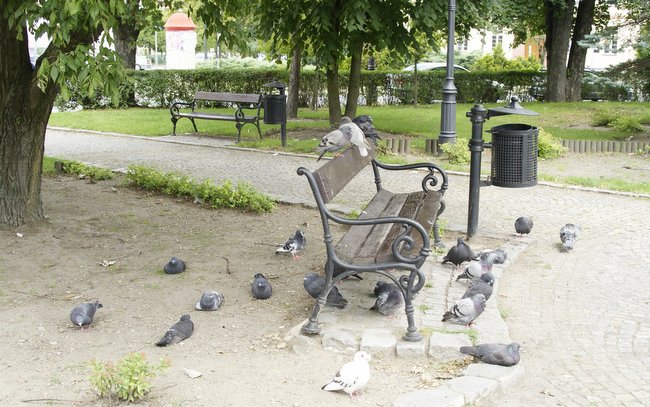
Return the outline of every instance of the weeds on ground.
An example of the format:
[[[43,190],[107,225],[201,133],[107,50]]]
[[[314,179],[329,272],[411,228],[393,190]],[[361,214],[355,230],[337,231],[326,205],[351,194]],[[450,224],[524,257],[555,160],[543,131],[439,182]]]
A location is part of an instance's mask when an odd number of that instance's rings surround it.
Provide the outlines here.
[[[560,139],[554,136],[549,132],[540,127],[538,130],[538,157],[541,159],[552,159],[561,157],[565,155],[567,151],[567,148],[562,146]]]
[[[118,399],[129,402],[136,402],[142,400],[150,390],[152,386],[151,380],[160,372],[166,369],[171,365],[169,359],[163,359],[156,365],[148,363],[144,353],[139,353],[135,352],[125,357],[116,364],[94,360],[89,363],[92,371],[89,380],[92,387],[97,393],[100,398]]]
[[[235,185],[228,180],[219,185],[214,184],[212,180],[207,180],[200,182],[191,179],[187,176],[176,172],[162,173],[150,167],[131,165],[127,169],[126,180],[128,185],[152,192],[183,198],[189,198],[207,203],[214,208],[239,208],[260,213],[269,213],[275,208],[275,202],[268,196],[258,191],[248,183],[239,183]]]
[[[113,179],[114,175],[112,171],[108,169],[94,166],[90,166],[76,161],[68,161],[54,160],[52,165],[53,169],[57,165],[56,162],[61,162],[61,170],[66,174],[70,174],[78,176],[80,178],[88,178],[93,181],[97,181]]]
[[[441,145],[440,147],[442,151],[445,155],[448,160],[451,164],[468,164],[470,161],[470,152],[466,144],[460,142],[456,143],[446,143]]]

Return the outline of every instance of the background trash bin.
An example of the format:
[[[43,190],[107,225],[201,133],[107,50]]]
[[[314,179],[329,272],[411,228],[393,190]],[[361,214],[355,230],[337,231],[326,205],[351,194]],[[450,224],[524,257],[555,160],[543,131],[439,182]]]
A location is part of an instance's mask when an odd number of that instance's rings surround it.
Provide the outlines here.
[[[491,185],[505,187],[529,187],[537,184],[538,131],[537,127],[524,124],[507,124],[493,127],[490,131],[492,138],[491,148],[492,152],[491,175]]]
[[[274,95],[268,94],[264,96],[264,124],[279,124],[286,123],[286,95]]]

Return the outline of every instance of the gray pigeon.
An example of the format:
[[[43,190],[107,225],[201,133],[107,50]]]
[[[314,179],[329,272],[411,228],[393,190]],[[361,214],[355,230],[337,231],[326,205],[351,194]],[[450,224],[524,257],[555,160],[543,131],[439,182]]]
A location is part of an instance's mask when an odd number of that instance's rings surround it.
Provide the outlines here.
[[[519,351],[521,347],[519,343],[514,342],[509,344],[493,343],[480,344],[475,346],[462,346],[459,350],[461,353],[473,356],[481,360],[486,363],[503,366],[512,366],[517,364],[520,360],[520,355]]]
[[[531,218],[527,216],[524,216],[517,218],[514,224],[515,229],[516,233],[517,233],[522,236],[525,235],[529,234],[531,231],[533,226],[533,222]]]
[[[367,139],[370,139],[375,146],[378,146],[378,140],[381,140],[373,123],[371,116],[367,115],[360,115],[351,120],[356,124],[357,124],[364,134]]]
[[[93,303],[83,303],[74,307],[70,314],[70,319],[73,324],[80,327],[89,326],[93,321],[94,315],[97,309],[104,307],[98,300]]]
[[[493,287],[495,279],[494,275],[490,272],[486,272],[478,279],[472,282],[465,292],[462,298],[469,298],[479,293],[485,296],[486,301],[490,298],[493,292]]]
[[[449,262],[457,266],[457,267],[464,262],[469,261],[475,258],[476,256],[472,250],[464,241],[462,237],[457,238],[457,244],[451,247],[448,252],[443,259],[442,264]]]
[[[401,290],[395,283],[389,283],[382,289],[380,291],[374,305],[369,310],[375,310],[384,315],[390,315],[400,308],[404,303],[403,295]]]
[[[473,321],[485,310],[486,302],[485,296],[479,293],[469,298],[462,298],[443,315],[442,322],[448,321],[459,324],[470,326]]]
[[[560,237],[562,245],[562,251],[568,251],[572,250],[576,240],[577,240],[578,234],[580,230],[580,226],[569,223],[565,224],[560,230]]]
[[[190,320],[190,316],[186,314],[186,315],[181,316],[180,320],[170,327],[168,331],[164,335],[155,345],[160,347],[166,346],[180,342],[188,338],[192,335],[194,328],[194,323]]]
[[[336,152],[346,147],[350,144],[356,145],[359,148],[359,152],[362,157],[368,156],[368,150],[370,147],[365,140],[365,136],[362,130],[347,116],[343,116],[340,121],[339,128],[332,131],[325,135],[316,149],[320,152],[319,161],[326,152]]]
[[[196,303],[195,308],[196,310],[211,311],[216,310],[220,307],[224,300],[224,296],[216,291],[205,291],[202,295],[199,301]]]
[[[374,296],[377,297],[383,292],[389,289],[391,283],[386,282],[379,280],[381,281],[377,281],[373,291]]]
[[[178,274],[185,271],[186,269],[186,265],[184,261],[176,257],[172,257],[169,261],[164,267],[164,269],[165,273],[170,274]]]
[[[309,273],[304,277],[303,286],[310,296],[315,299],[319,296],[325,287],[325,279],[321,276],[315,273]],[[329,292],[326,301],[326,305],[338,308],[343,309],[348,305],[348,301],[341,295],[336,286],[333,286]]]
[[[252,294],[254,298],[259,299],[267,299],[271,297],[272,293],[272,286],[269,280],[261,273],[256,273],[252,285]]]
[[[282,246],[278,246],[275,253],[278,254],[278,253],[287,252],[291,254],[294,260],[300,257],[296,254],[300,251],[304,250],[306,243],[306,236],[302,230],[296,230],[293,236],[288,239]]]
[[[486,260],[488,256],[493,256],[494,260],[494,264],[504,264],[507,258],[507,252],[499,248],[498,249],[492,250],[486,250],[479,253],[479,259],[482,260]]]
[[[464,279],[471,280],[475,280],[485,273],[491,271],[493,264],[494,260],[494,256],[486,256],[486,260],[472,260],[468,265],[462,274],[457,277],[456,282]]]

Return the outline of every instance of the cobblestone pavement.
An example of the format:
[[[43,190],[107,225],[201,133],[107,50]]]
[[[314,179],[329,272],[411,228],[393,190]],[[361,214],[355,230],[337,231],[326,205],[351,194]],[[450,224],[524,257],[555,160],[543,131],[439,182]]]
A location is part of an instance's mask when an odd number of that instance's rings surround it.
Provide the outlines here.
[[[495,395],[479,403],[483,406],[557,406],[650,406],[650,344],[650,255],[646,239],[650,230],[650,199],[561,188],[540,185],[532,188],[508,189],[493,187],[480,188],[479,234],[504,235],[513,233],[513,219],[524,214],[534,217],[534,227],[529,248],[504,274],[500,283],[499,308],[508,325],[512,339],[522,343],[526,372],[523,379],[504,394]],[[213,140],[185,137],[148,139],[77,132],[66,132],[50,129],[46,138],[46,154],[114,168],[124,168],[129,164],[150,165],[164,171],[180,171],[198,179],[246,181],[263,191],[286,202],[311,203],[312,199],[306,180],[294,172],[300,165],[314,170],[318,165],[313,157],[235,150],[223,147],[225,143]],[[445,197],[447,209],[443,217],[448,229],[463,230],[466,224],[468,180],[463,176],[451,176],[449,189]],[[369,172],[365,183],[358,177],[335,201],[344,208],[356,208],[363,204],[357,197],[371,194],[373,189]],[[559,228],[567,222],[579,224],[582,230],[574,250],[566,254],[559,251]],[[400,177],[385,177],[385,186],[398,192],[408,177],[420,177],[415,173]],[[181,143],[198,143],[204,146]]]

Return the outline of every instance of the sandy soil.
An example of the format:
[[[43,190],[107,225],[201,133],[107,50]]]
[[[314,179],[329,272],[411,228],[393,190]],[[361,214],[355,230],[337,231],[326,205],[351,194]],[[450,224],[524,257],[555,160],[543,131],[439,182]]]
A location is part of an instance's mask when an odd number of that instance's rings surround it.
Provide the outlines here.
[[[371,363],[372,378],[363,400],[352,402],[345,393],[329,393],[319,389],[351,355],[325,352],[319,344],[296,353],[284,336],[307,317],[313,303],[302,287],[303,274],[321,270],[325,256],[317,210],[281,205],[272,214],[260,215],[231,210],[214,210],[166,197],[152,196],[122,187],[119,180],[91,183],[71,177],[59,176],[43,180],[43,199],[48,221],[40,225],[0,229],[0,317],[4,323],[0,368],[2,405],[115,405],[96,397],[88,381],[91,371],[87,362],[93,359],[114,362],[132,352],[144,352],[153,363],[167,356],[173,365],[153,380],[154,386],[144,405],[161,406],[231,406],[270,405],[309,406],[329,404],[367,406],[387,406],[401,393],[436,382],[431,360],[412,362],[392,357],[376,357]],[[192,338],[166,349],[153,346],[166,330],[186,312],[196,324]],[[301,260],[293,261],[290,256],[275,255],[273,246],[291,236],[297,227],[304,229],[311,241]],[[69,322],[69,312],[75,304],[98,299],[102,304],[90,329],[81,331]],[[253,300],[250,294],[252,276],[259,271],[271,277],[275,295],[267,301]],[[214,289],[225,295],[225,304],[216,312],[194,311],[194,305],[204,289]],[[186,260],[189,270],[176,276],[163,274],[162,268],[172,255]],[[193,380],[184,373],[184,368],[202,372],[202,376]]]

